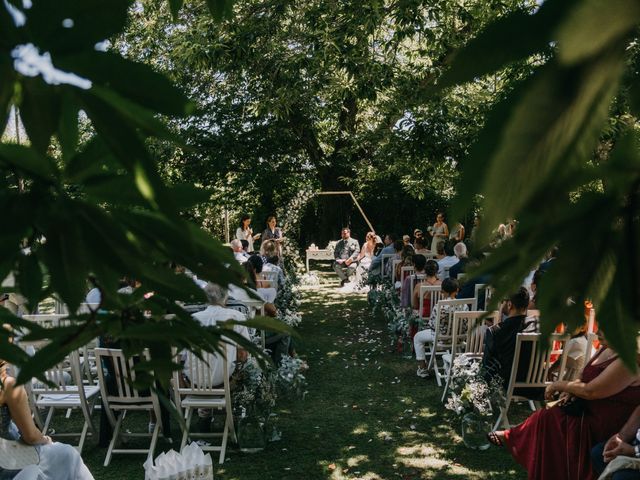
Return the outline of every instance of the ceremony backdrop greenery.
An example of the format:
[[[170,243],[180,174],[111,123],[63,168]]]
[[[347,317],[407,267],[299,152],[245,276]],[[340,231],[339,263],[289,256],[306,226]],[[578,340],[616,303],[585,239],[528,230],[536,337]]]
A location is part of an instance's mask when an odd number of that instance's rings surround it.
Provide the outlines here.
[[[480,205],[483,215],[479,240],[487,240],[493,227],[511,217],[519,220],[516,237],[491,255],[483,268],[493,271],[499,295],[513,288],[552,245],[559,244],[562,252],[542,283],[539,302],[546,333],[559,321],[580,322],[583,298],[592,298],[598,308],[598,320],[615,348],[631,363],[640,313],[640,257],[638,250],[638,147],[635,129],[639,101],[636,38],[640,7],[632,0],[546,0],[539,9],[535,2],[416,0],[382,2],[251,0],[232,4],[226,1],[111,1],[56,2],[8,0],[0,10],[0,112],[1,131],[11,104],[18,107],[30,142],[26,145],[0,144],[0,202],[4,216],[0,255],[0,277],[15,271],[18,289],[31,304],[55,294],[75,312],[90,274],[103,291],[103,307],[116,313],[75,315],[71,326],[44,332],[2,311],[2,321],[31,331],[34,337],[53,337],[52,345],[31,359],[8,342],[8,331],[0,335],[0,356],[22,366],[22,381],[96,335],[112,335],[131,355],[149,345],[153,361],[140,367],[167,376],[171,346],[212,349],[220,343],[220,329],[202,330],[173,300],[202,301],[202,294],[189,279],[174,275],[167,265],[174,260],[204,278],[239,283],[240,270],[222,266],[232,258],[199,224],[213,232],[211,219],[225,207],[235,213],[253,210],[257,220],[307,187],[354,190],[372,214],[378,231],[429,224],[436,208],[446,208],[457,194],[452,220],[466,218]],[[15,69],[20,47],[32,44],[56,66],[83,79],[85,87],[44,81],[43,70]],[[117,279],[124,274],[137,278],[154,297],[117,295]],[[348,215],[325,207],[314,231],[336,231]],[[94,45],[108,38],[113,46],[106,53]],[[163,318],[167,311],[177,314],[173,321]]]

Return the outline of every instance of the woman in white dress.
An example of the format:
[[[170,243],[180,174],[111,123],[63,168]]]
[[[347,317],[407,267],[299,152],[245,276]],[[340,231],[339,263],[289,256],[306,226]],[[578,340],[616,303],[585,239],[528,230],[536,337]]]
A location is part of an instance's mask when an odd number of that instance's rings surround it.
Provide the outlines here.
[[[356,269],[355,282],[356,285],[360,285],[368,272],[373,259],[376,248],[376,236],[374,232],[368,232],[365,237],[365,241],[362,246],[360,252],[355,260],[358,265]]]
[[[16,384],[14,378],[7,373],[6,363],[0,359],[0,378],[2,387],[0,389],[0,438],[7,440],[20,440],[35,449],[39,458],[38,463],[26,466],[18,470],[11,470],[3,469],[0,465],[0,479],[27,478],[34,478],[52,480],[93,480],[93,477],[76,449],[69,445],[52,441],[50,437],[42,434],[40,430],[36,427],[32,418],[26,392],[23,386]]]
[[[254,235],[251,226],[251,217],[248,215],[243,215],[241,219],[240,225],[236,231],[235,238],[239,240],[246,240],[248,244],[247,252],[252,253],[254,249],[253,245],[254,241],[259,239],[261,235],[260,233]]]

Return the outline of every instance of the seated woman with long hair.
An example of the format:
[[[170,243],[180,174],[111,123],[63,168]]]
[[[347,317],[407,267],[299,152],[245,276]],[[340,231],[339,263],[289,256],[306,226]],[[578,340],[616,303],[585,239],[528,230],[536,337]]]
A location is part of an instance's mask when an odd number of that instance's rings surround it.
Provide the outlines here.
[[[75,448],[69,445],[52,441],[50,437],[42,434],[33,421],[25,389],[20,385],[16,385],[15,378],[9,375],[6,363],[0,359],[0,437],[7,440],[20,440],[28,445],[34,446],[37,451],[39,458],[38,464],[24,467],[24,475],[33,478],[52,480],[92,480],[93,476],[84,464],[80,455]],[[0,466],[0,478],[4,480],[16,477],[23,470],[3,470]]]
[[[609,348],[603,336],[598,332],[602,347],[584,368],[580,379],[572,381],[559,380],[552,383],[546,389],[545,398],[550,401],[558,393],[560,402],[554,407],[537,411],[521,424],[508,430],[489,433],[489,440],[496,445],[505,445],[515,459],[527,470],[529,479],[577,479],[592,480],[596,478],[591,469],[590,450],[595,444],[605,441],[620,429],[640,402],[640,375],[629,371],[615,352]]]

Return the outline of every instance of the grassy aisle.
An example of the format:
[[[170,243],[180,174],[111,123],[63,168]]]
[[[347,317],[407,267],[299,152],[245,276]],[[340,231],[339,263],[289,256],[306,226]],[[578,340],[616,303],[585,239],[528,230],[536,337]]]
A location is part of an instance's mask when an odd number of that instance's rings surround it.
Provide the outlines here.
[[[219,476],[226,480],[308,479],[453,479],[484,478],[517,479],[527,478],[525,474],[505,452],[493,448],[484,452],[475,452],[465,448],[456,432],[460,421],[447,412],[439,401],[441,393],[434,381],[416,378],[414,362],[388,351],[389,340],[384,324],[369,317],[365,296],[337,294],[333,288],[326,286],[322,289],[305,291],[303,298],[302,344],[299,349],[311,367],[308,373],[309,391],[305,400],[283,406],[279,418],[284,440],[269,445],[264,452],[252,455],[230,452],[230,459],[219,471]]]

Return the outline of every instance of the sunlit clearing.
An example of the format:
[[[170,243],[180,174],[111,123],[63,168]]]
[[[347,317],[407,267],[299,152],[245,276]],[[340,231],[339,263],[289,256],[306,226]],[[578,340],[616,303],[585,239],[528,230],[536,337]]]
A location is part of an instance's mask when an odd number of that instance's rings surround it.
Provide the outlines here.
[[[349,458],[347,461],[347,465],[350,467],[354,467],[358,465],[364,461],[368,461],[369,457],[366,455],[357,455],[357,456]]]
[[[330,351],[332,352],[327,352],[326,355],[327,357],[331,357],[331,358],[336,356],[340,354],[340,352],[336,351]]]

